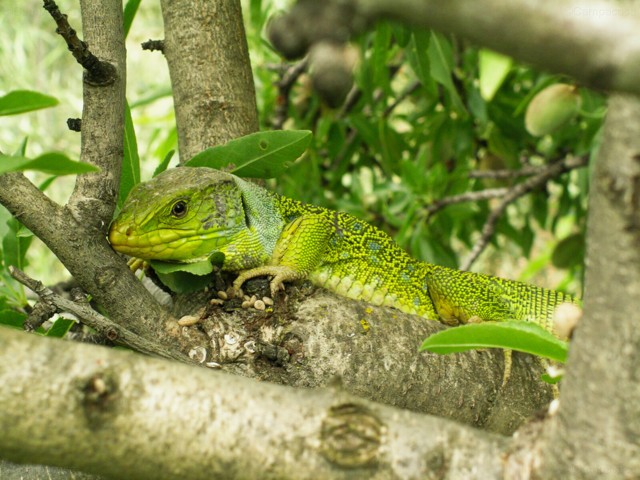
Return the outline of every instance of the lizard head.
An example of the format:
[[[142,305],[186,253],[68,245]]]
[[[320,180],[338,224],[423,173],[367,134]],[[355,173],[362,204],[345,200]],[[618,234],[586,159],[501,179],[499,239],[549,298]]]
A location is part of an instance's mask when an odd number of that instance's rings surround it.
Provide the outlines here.
[[[132,189],[119,214],[110,227],[109,241],[116,251],[141,259],[186,262],[206,259],[208,255],[232,241],[234,235],[246,228],[245,213],[241,194],[232,175],[205,167],[196,168],[184,167],[165,171],[149,181],[139,184]]]

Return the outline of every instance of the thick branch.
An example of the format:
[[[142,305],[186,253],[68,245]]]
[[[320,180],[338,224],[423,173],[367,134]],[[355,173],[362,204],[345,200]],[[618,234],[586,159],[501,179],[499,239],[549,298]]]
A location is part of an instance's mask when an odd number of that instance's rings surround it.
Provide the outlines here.
[[[161,4],[165,28],[164,52],[169,68],[172,83],[181,160],[186,161],[198,152],[240,136],[255,132],[259,128],[253,81],[239,0],[201,1],[194,4],[193,0],[163,0]]]
[[[69,209],[79,223],[105,232],[111,220],[117,197],[121,163],[123,156],[124,111],[126,72],[126,64],[121,0],[81,0],[84,39],[94,55],[102,62],[110,64],[115,71],[113,82],[107,85],[95,85],[85,82],[83,86],[83,110],[81,128],[81,160],[100,167],[101,171],[94,174],[79,176],[68,204]]]
[[[258,383],[239,377],[98,347],[41,339],[4,329],[0,331],[0,432],[0,452],[7,461],[28,462],[35,458],[44,463],[98,473],[113,478],[149,478],[209,479],[214,478],[297,478],[340,478],[359,472],[358,478],[427,478],[435,468],[448,478],[500,478],[503,452],[509,441],[503,437],[477,431],[448,421],[402,411],[353,397],[339,390],[290,389],[266,383]],[[29,391],[31,398],[47,398],[46,402],[22,402],[20,416],[15,415],[15,392]]]
[[[637,98],[617,96],[610,100],[603,141],[593,174],[589,202],[585,287],[585,315],[574,336],[567,367],[571,372],[564,382],[558,418],[544,432],[546,448],[539,450],[542,468],[536,478],[591,478],[595,477],[634,478],[640,470],[640,385],[638,381],[640,333],[637,322],[640,293],[640,138],[640,102]]]
[[[631,3],[620,3],[574,0],[559,2],[552,0],[527,1],[501,0],[470,1],[466,0],[366,0],[340,1],[328,2],[302,2],[287,15],[272,25],[270,35],[274,45],[286,54],[299,55],[316,42],[324,40],[343,41],[355,30],[361,29],[367,24],[384,19],[394,19],[410,25],[439,30],[466,38],[479,45],[490,48],[549,71],[569,74],[585,85],[601,89],[640,93],[640,44],[637,33],[640,29],[640,16]]]
[[[0,202],[19,220],[46,244],[62,262],[78,282],[83,289],[92,295],[96,302],[104,308],[113,321],[138,334],[143,334],[148,338],[162,338],[165,327],[172,324],[167,313],[159,305],[129,270],[125,263],[110,247],[104,237],[97,231],[77,222],[68,209],[59,206],[50,200],[20,173],[7,173],[0,176]],[[126,298],[135,298],[135,301],[125,302]],[[174,343],[176,339],[166,344]]]

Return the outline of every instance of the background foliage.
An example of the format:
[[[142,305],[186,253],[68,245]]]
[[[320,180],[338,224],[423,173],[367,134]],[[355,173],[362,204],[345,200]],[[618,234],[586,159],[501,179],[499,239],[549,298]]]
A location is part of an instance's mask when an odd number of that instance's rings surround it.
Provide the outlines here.
[[[305,155],[269,185],[287,196],[353,213],[390,233],[417,258],[456,268],[471,250],[496,200],[456,203],[434,212],[430,206],[446,197],[488,189],[507,188],[522,180],[521,176],[503,179],[481,178],[483,171],[540,167],[567,155],[592,156],[597,148],[605,108],[602,96],[577,85],[578,108],[550,133],[533,136],[525,126],[526,111],[535,95],[552,84],[567,83],[567,79],[538,72],[489,51],[481,50],[435,32],[416,31],[386,23],[352,41],[359,60],[354,71],[355,82],[344,103],[335,108],[328,107],[313,90],[309,75],[295,63],[284,63],[266,41],[265,28],[269,18],[292,2],[251,0],[243,2],[248,41],[253,67],[262,130],[277,128],[313,131],[313,138]],[[61,152],[71,161],[79,158],[79,136],[66,128],[67,117],[81,117],[81,76],[46,12],[33,15],[35,2],[22,2],[20,6],[0,12],[6,40],[11,40],[0,53],[0,95],[19,90],[35,90],[56,97],[58,106],[28,113],[0,117],[0,151],[32,159],[47,152]],[[490,247],[472,269],[578,293],[581,289],[585,216],[589,172],[580,168],[561,176],[510,205],[499,221]],[[141,51],[140,43],[150,38],[162,38],[162,20],[157,3],[127,1],[128,95],[131,116],[126,126],[126,165],[122,182],[129,187],[179,159],[170,153],[178,147],[168,74],[161,53]],[[0,312],[7,323],[15,322],[14,308],[26,306],[26,295],[5,271],[9,264],[19,265],[48,284],[65,279],[65,272],[50,253],[2,209],[0,213],[1,258],[0,271]],[[57,201],[65,202],[73,180],[58,179],[58,171],[28,172]],[[75,26],[80,24],[75,2],[61,1],[59,5]],[[295,82],[286,84],[293,71]],[[25,161],[21,168],[34,168]]]

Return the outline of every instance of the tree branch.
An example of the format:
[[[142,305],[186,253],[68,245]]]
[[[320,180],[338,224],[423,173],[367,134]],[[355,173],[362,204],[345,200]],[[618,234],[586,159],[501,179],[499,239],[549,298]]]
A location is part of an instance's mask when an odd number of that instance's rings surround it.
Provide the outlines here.
[[[640,343],[640,331],[637,327],[638,303],[640,296],[640,161],[640,102],[637,97],[612,96],[602,142],[593,174],[589,199],[585,285],[584,316],[575,333],[566,367],[569,374],[564,379],[559,414],[543,431],[542,449],[534,449],[538,457],[533,463],[539,467],[534,478],[588,478],[599,472],[612,478],[633,478],[640,470],[640,392],[637,374],[640,370],[640,358],[637,347]]]
[[[436,468],[449,478],[499,478],[508,439],[493,434],[476,431],[452,422],[402,411],[354,397],[338,389],[292,389],[233,376],[109,349],[39,338],[4,329],[0,331],[0,404],[0,451],[7,460],[19,462],[39,461],[105,475],[112,478],[151,478],[227,479],[240,478],[343,478],[351,471],[370,477],[425,478]],[[15,392],[29,391],[32,398],[47,398],[46,402],[23,402],[20,416],[15,416]]]
[[[449,205],[460,203],[484,201],[489,199],[503,197],[511,190],[505,187],[501,188],[486,189],[478,191],[467,192],[462,194],[444,197],[426,206],[427,214],[430,216]]]
[[[240,136],[255,132],[259,128],[254,86],[239,0],[222,0],[214,2],[200,2],[196,9],[192,0],[163,0],[161,4],[165,28],[164,52],[169,68],[172,84],[181,161],[186,161],[200,151]]]
[[[494,235],[498,220],[504,213],[509,204],[533,190],[543,185],[551,179],[560,175],[570,170],[586,166],[588,162],[588,156],[576,157],[571,156],[548,165],[541,172],[510,188],[503,197],[498,206],[492,210],[483,227],[480,238],[476,242],[469,255],[461,265],[460,270],[468,270],[475,261],[488,245],[492,236]]]
[[[101,315],[85,304],[81,304],[67,299],[55,293],[40,282],[33,279],[15,267],[9,266],[9,272],[12,277],[29,288],[40,297],[47,306],[54,307],[54,311],[71,313],[83,321],[82,323],[92,328],[108,340],[117,344],[124,345],[140,352],[159,357],[170,358],[187,363],[192,363],[188,357],[176,351],[168,350],[154,342],[151,342]]]
[[[20,173],[7,173],[0,175],[0,202],[21,222],[26,226],[52,250],[74,277],[82,288],[91,294],[97,303],[104,308],[112,320],[136,333],[164,343],[165,347],[170,350],[175,348],[176,339],[170,333],[175,324],[168,313],[162,309],[141,283],[129,270],[124,261],[111,249],[106,240],[100,233],[86,225],[79,224],[66,208],[61,207],[50,200]],[[125,302],[126,298],[135,298],[135,301]]]
[[[464,0],[450,0],[444,4],[438,0],[332,0],[316,5],[316,2],[300,2],[287,14],[271,24],[269,35],[275,46],[286,55],[301,55],[313,44],[324,40],[345,42],[350,33],[358,32],[370,23],[384,19],[394,19],[413,26],[438,30],[453,34],[546,70],[571,75],[585,85],[600,89],[634,93],[640,93],[640,44],[635,40],[640,29],[640,16],[630,3],[613,3],[598,1],[571,0],[560,3],[553,0],[528,1],[490,0],[471,2]]]

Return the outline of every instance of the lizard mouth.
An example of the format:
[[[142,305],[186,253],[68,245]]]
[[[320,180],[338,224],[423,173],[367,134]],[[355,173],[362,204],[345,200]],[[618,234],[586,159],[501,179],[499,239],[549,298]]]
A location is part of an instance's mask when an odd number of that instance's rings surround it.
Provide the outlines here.
[[[137,232],[135,227],[119,224],[115,222],[110,229],[108,239],[113,249],[120,253],[145,260],[159,260],[185,262],[196,261],[202,257],[206,258],[206,254],[203,250],[215,251],[217,244],[221,242],[225,235],[226,231],[210,232],[206,234],[199,234],[192,230],[158,229],[147,232]]]

